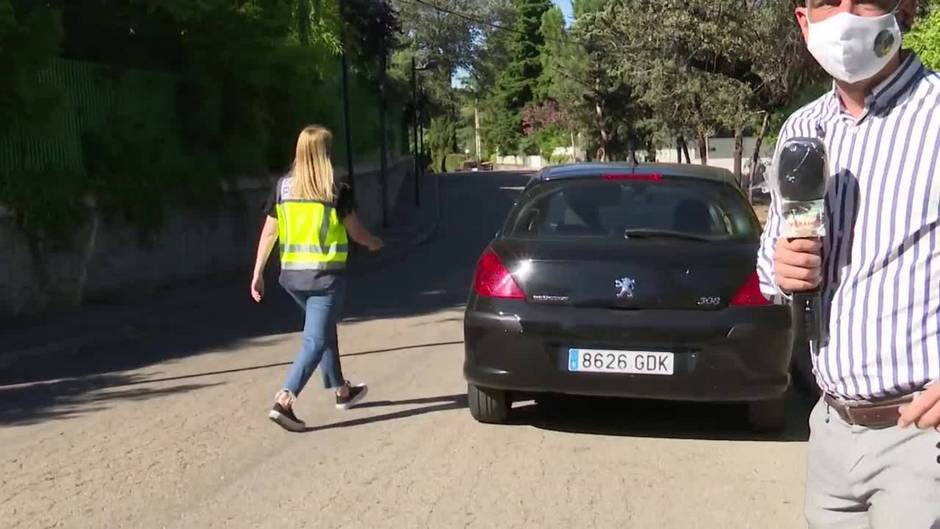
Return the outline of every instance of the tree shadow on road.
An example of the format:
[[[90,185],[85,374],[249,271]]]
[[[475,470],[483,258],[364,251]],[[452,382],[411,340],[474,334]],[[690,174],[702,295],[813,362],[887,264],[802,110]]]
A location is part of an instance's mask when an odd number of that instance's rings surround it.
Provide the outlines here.
[[[540,429],[568,433],[596,435],[672,439],[686,439],[724,441],[753,441],[806,442],[809,437],[808,418],[813,405],[809,398],[793,390],[788,396],[788,415],[786,428],[782,432],[774,434],[757,433],[748,428],[745,405],[592,398],[560,398],[544,405],[527,404],[513,410],[513,424],[530,426]]]
[[[143,377],[127,375],[107,375],[89,379],[67,380],[13,387],[0,388],[0,401],[3,405],[0,409],[0,426],[20,426],[38,423],[53,419],[67,419],[106,409],[111,402],[124,401],[139,401],[170,396],[222,385],[224,382],[176,385],[171,387],[114,389],[148,382],[139,379]]]
[[[123,400],[142,400],[198,390],[228,383],[228,379],[218,380],[221,376],[291,366],[292,361],[253,365],[164,377],[138,374],[105,374],[51,381],[46,381],[0,387],[0,425],[19,425],[35,423],[43,420],[68,418],[104,409],[104,402]],[[461,341],[427,343],[353,352],[341,355],[347,357],[382,354],[461,344]],[[358,408],[434,403],[449,399],[453,401],[456,396],[405,401],[382,401],[363,404]],[[169,388],[147,388],[121,389],[137,386],[161,384],[207,378],[213,382],[180,385]]]
[[[355,419],[318,426],[308,427],[304,432],[314,432],[331,429],[361,426],[385,421],[402,419],[426,414],[463,409],[467,408],[467,394],[393,401],[380,401],[365,403],[353,409],[365,409],[398,406],[407,406],[419,404],[433,404],[433,405]]]
[[[0,323],[4,339],[0,346],[0,387],[69,378],[88,377],[116,374],[167,361],[212,352],[236,355],[249,343],[260,338],[299,332],[302,326],[302,312],[277,285],[276,277],[268,277],[268,299],[260,306],[249,301],[247,274],[229,274],[200,280],[175,288],[159,289],[133,300],[116,300],[90,304],[75,313],[55,315],[49,318]],[[515,194],[501,188],[527,181],[527,175],[500,174],[456,177],[443,186],[444,204],[441,228],[434,242],[417,249],[408,258],[367,274],[352,273],[344,321],[351,322],[442,313],[443,322],[457,318],[446,311],[463,306],[477,259],[513,204]],[[52,386],[49,391],[61,391],[63,386]],[[252,255],[253,248],[245,248],[245,256]],[[284,353],[293,354],[293,343]],[[71,388],[69,396],[81,391]]]

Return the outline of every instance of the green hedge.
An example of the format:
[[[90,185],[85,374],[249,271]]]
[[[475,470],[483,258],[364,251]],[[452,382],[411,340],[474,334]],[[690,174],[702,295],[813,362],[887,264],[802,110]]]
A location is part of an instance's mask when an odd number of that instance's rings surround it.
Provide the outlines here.
[[[338,59],[327,78],[315,81],[304,75],[286,76],[265,109],[234,103],[222,88],[208,83],[195,87],[172,74],[141,70],[123,70],[75,61],[55,60],[30,81],[37,91],[50,94],[48,114],[42,119],[20,119],[0,131],[0,202],[13,208],[27,234],[39,240],[63,240],[81,217],[81,197],[93,195],[104,212],[136,225],[145,235],[159,228],[166,205],[176,202],[210,207],[220,195],[220,182],[229,176],[261,176],[287,168],[292,156],[297,133],[305,124],[318,123],[334,130],[334,162],[343,165],[347,162]],[[352,76],[350,95],[353,155],[357,161],[378,160],[380,141],[377,95],[368,81]],[[402,151],[401,105],[389,105],[389,156]]]
[[[176,203],[210,208],[220,196],[224,178],[262,176],[288,168],[299,129],[314,122],[333,129],[335,163],[344,164],[350,151],[356,161],[377,160],[380,146],[378,95],[371,71],[351,60],[350,75],[351,146],[346,144],[343,126],[340,61],[336,51],[312,38],[295,36],[293,14],[284,3],[271,2],[247,11],[224,3],[173,3],[149,10],[134,2],[117,2],[90,13],[68,3],[56,10],[45,3],[16,3],[0,0],[0,149],[0,204],[12,208],[20,225],[35,243],[62,241],[81,223],[86,197],[94,197],[105,214],[125,220],[147,235],[159,228],[166,206]],[[407,144],[400,127],[403,104],[388,101],[389,155],[404,151]],[[128,36],[124,17],[134,20],[140,34]],[[332,24],[327,13],[319,15],[321,24]],[[181,32],[178,27],[195,27],[200,31]],[[94,57],[82,62],[74,57]]]

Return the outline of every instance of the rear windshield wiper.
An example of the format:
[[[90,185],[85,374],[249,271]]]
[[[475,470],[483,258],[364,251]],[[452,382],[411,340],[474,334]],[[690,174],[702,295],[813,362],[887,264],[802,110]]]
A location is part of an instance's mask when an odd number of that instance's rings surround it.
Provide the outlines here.
[[[706,242],[715,240],[715,238],[706,236],[671,230],[653,229],[626,229],[623,234],[625,239],[644,239],[667,238],[687,240],[691,241]]]

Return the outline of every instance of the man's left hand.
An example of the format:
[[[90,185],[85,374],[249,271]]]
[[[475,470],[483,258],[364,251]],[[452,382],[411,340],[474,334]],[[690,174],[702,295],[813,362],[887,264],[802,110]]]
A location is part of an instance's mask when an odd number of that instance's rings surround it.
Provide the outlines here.
[[[940,383],[934,383],[919,394],[911,403],[906,405],[901,408],[901,416],[898,423],[901,428],[905,428],[915,425],[919,428],[924,430],[933,428],[940,430]]]

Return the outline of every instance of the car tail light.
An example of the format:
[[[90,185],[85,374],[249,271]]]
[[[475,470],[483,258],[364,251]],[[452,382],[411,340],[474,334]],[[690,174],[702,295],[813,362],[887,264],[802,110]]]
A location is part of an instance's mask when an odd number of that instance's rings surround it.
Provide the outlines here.
[[[662,180],[662,175],[657,173],[607,173],[602,175],[602,179],[610,181],[618,181],[622,180],[631,181],[653,181],[657,182]]]
[[[731,298],[731,305],[736,306],[749,306],[766,305],[770,303],[760,290],[760,283],[758,274],[754,271],[747,279],[745,283],[737,293]]]
[[[474,290],[480,296],[505,299],[525,299],[525,294],[517,284],[509,271],[492,249],[487,249],[482,255],[477,265],[474,280]]]

